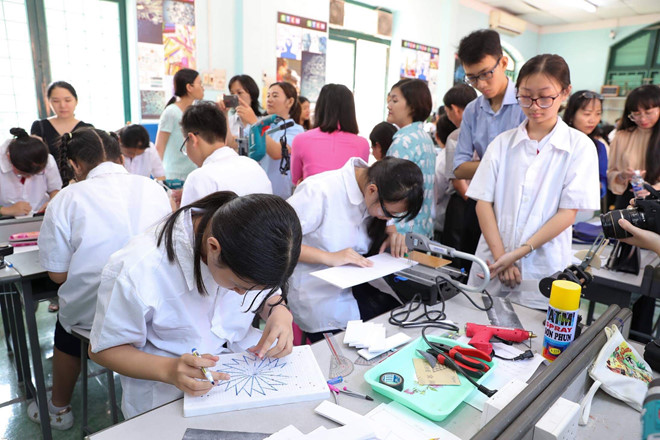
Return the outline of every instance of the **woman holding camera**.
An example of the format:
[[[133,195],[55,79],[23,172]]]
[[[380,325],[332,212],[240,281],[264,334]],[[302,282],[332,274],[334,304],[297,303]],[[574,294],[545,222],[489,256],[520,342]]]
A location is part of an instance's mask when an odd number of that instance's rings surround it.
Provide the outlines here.
[[[250,127],[261,117],[265,115],[259,103],[259,88],[255,81],[248,75],[234,75],[229,82],[229,90],[231,95],[222,97],[217,103],[218,107],[226,114],[227,118],[228,131],[232,136],[227,139],[227,145],[237,148],[236,138],[241,136],[241,128],[243,131],[243,136],[247,138]]]

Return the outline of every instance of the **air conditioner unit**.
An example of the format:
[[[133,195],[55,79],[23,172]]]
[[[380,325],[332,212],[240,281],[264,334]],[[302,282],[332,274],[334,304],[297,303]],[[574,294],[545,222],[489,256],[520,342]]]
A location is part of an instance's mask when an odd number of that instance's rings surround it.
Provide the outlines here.
[[[523,20],[505,12],[495,9],[490,12],[489,26],[493,29],[499,32],[511,35],[519,35],[523,33],[526,27],[526,22]]]

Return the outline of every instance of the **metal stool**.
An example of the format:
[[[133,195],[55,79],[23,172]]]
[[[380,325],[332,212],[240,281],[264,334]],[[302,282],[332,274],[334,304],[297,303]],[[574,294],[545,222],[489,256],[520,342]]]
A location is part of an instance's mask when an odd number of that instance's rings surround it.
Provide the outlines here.
[[[88,353],[90,330],[75,328],[71,328],[71,334],[81,341],[81,362],[82,384],[82,424],[81,422],[82,438],[93,433],[88,426]],[[105,369],[108,385],[108,394],[110,402],[110,408],[113,425],[118,423],[118,419],[113,371]]]

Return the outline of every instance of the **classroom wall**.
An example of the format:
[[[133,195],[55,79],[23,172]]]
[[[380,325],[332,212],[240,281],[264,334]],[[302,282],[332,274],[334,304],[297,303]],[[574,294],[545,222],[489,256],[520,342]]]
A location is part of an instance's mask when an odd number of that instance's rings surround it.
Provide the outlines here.
[[[544,33],[539,36],[539,42],[538,53],[555,53],[561,55],[567,62],[571,71],[571,79],[574,90],[590,89],[598,92],[604,83],[611,46],[634,33],[647,26],[648,24],[618,27],[615,39],[610,38],[610,27],[580,31]]]

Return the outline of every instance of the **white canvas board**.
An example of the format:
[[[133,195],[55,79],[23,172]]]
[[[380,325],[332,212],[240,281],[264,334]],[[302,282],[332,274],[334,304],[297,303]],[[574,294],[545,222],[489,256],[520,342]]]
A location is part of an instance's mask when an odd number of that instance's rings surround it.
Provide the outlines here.
[[[241,353],[221,354],[213,370],[230,374],[230,380],[221,381],[206,394],[197,398],[186,394],[184,398],[184,417],[188,417],[244,409],[314,400],[322,400],[329,397],[329,390],[322,372],[309,346],[296,346],[290,355],[279,359],[269,358],[260,359],[254,354],[247,352]]]
[[[417,262],[409,260],[406,258],[396,258],[387,253],[382,253],[367,258],[373,262],[373,266],[369,267],[359,267],[351,264],[315,271],[310,274],[314,276],[343,289],[371,281],[415,265]]]

